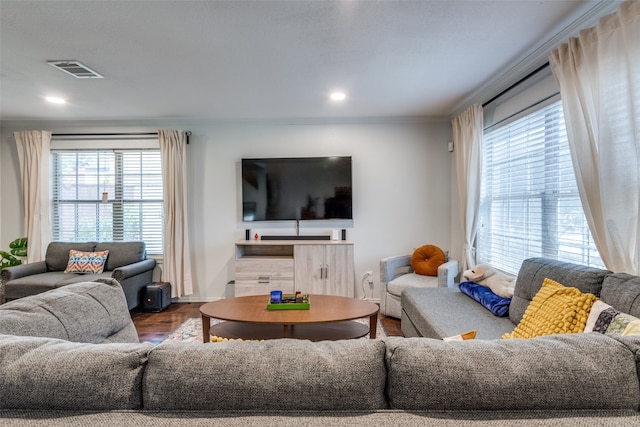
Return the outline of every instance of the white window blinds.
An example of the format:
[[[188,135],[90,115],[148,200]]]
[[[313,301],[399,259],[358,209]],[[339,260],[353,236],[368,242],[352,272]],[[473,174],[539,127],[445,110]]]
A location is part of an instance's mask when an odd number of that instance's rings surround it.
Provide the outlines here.
[[[556,101],[501,127],[487,130],[484,135],[479,231],[477,237],[477,263],[488,263],[506,272],[517,273],[524,259],[538,256],[600,267],[604,267],[593,242],[581,205],[568,146],[561,102]]]
[[[160,154],[159,150],[53,150],[51,153],[52,193],[51,215],[52,221],[52,240],[57,241],[123,241],[140,240],[145,242],[148,254],[161,254],[163,245],[163,193]]]

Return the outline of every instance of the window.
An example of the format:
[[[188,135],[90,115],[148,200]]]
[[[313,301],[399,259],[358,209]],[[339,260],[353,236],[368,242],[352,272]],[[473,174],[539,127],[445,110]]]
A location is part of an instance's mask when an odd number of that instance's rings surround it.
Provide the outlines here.
[[[52,196],[51,212],[52,224],[52,238],[56,241],[120,241],[141,240],[145,242],[148,254],[161,254],[163,246],[163,193],[160,154],[159,150],[111,150],[107,151],[59,150],[51,150]]]
[[[483,142],[483,162],[480,209],[477,239],[477,259],[479,263],[488,263],[504,271],[516,274],[525,258],[539,256],[598,267],[604,267],[593,241],[584,214],[579,196],[568,145],[561,102],[557,101],[506,125],[485,131]]]

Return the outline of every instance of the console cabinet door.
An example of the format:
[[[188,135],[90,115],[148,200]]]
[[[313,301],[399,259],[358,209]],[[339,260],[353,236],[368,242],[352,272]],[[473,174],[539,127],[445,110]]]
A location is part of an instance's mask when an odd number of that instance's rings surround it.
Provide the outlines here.
[[[294,270],[294,281],[296,289],[304,294],[326,294],[324,287],[324,270],[326,266],[325,261],[325,245],[308,245],[296,245],[294,252],[295,265]]]
[[[348,244],[340,245],[307,244],[295,246],[295,289],[304,293],[333,295],[354,297],[354,289],[353,245]]]
[[[354,297],[354,276],[353,249],[353,245],[326,245],[325,260],[327,267],[325,275],[325,293],[331,295]]]

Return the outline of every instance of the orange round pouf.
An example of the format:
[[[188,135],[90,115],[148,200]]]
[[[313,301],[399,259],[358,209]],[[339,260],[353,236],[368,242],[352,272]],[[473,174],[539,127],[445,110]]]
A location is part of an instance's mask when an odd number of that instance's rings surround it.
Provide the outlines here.
[[[438,267],[446,261],[444,252],[438,247],[434,245],[425,245],[416,249],[413,254],[411,260],[411,266],[417,274],[429,276],[437,276]]]

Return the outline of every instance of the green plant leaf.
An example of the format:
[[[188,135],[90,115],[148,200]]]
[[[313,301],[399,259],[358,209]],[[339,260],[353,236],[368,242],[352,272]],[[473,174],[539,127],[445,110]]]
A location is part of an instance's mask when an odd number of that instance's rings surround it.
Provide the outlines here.
[[[0,251],[0,270],[5,269],[3,268],[19,265],[23,264],[22,263],[22,261],[11,254],[5,251]]]
[[[27,238],[25,237],[21,237],[23,238],[18,238],[9,244],[11,254],[12,254],[19,257],[26,257],[27,255]]]
[[[9,244],[10,249],[17,249],[26,248],[27,246],[27,239],[26,237],[22,237],[16,239]]]
[[[27,255],[27,248],[20,248],[16,249],[12,249],[11,252],[14,255],[20,257],[26,257]]]

